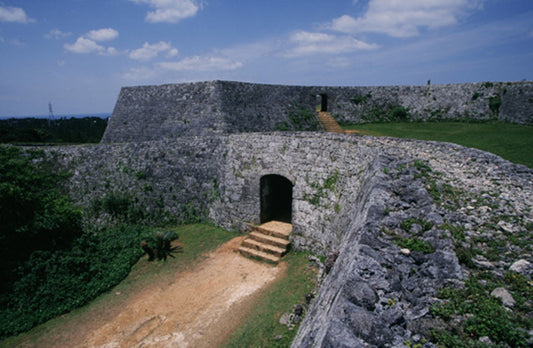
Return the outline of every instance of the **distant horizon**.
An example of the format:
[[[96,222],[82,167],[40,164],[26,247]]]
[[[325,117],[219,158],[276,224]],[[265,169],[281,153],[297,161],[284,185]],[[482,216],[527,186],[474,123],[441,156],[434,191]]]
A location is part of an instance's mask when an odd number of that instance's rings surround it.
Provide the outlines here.
[[[91,113],[69,114],[61,114],[55,115],[50,119],[57,120],[65,118],[76,118],[95,117],[104,119],[109,117],[113,114],[110,112],[103,112],[99,113]],[[27,118],[46,119],[50,118],[48,114],[42,114],[40,115],[31,115],[9,116],[0,116],[0,120],[15,119],[25,119]]]

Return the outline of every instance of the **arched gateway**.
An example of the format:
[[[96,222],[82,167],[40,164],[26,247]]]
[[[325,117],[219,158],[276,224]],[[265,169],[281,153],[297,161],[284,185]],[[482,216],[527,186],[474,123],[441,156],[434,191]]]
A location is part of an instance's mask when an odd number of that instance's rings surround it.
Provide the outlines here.
[[[292,223],[292,201],[293,185],[290,180],[280,175],[271,174],[261,177],[260,184],[260,202],[261,208],[260,219],[261,223],[268,222],[274,220],[288,223]]]

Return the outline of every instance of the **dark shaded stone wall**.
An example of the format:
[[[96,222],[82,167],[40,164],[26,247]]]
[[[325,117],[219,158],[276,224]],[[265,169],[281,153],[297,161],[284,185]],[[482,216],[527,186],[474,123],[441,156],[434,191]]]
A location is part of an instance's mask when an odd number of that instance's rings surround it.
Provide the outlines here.
[[[208,135],[220,134],[225,132],[225,123],[220,107],[220,100],[216,82],[202,82],[198,83],[177,84],[154,86],[126,87],[122,88],[115,106],[114,110],[102,139],[102,143],[137,142],[153,140],[174,139],[181,136]]]

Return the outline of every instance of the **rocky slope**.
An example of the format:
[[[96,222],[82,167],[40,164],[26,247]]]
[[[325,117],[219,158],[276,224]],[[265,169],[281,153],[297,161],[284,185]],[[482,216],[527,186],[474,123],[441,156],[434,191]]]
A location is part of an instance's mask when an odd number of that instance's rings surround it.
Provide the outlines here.
[[[492,154],[449,144],[388,139],[374,140],[384,149],[373,166],[374,175],[369,176],[358,199],[360,203],[346,237],[339,247],[337,260],[323,281],[322,286],[306,317],[292,347],[433,347],[437,345],[459,347],[497,346],[524,347],[533,345],[532,231],[533,171],[523,166],[512,164]]]

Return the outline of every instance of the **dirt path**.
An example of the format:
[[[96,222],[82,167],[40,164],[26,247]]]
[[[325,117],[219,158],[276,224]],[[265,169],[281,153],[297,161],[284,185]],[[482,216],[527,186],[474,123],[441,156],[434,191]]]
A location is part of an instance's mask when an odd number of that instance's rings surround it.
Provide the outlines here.
[[[46,340],[39,342],[46,346],[95,347],[215,347],[224,341],[253,307],[254,298],[265,288],[285,272],[286,264],[282,263],[274,266],[246,259],[235,252],[243,238],[239,237],[228,242],[212,253],[192,270],[177,274],[131,296],[120,306],[120,311],[114,310],[112,315],[104,313],[100,316],[96,313],[86,312],[87,320],[81,317],[74,326],[69,325],[70,334],[57,336],[53,343]]]

